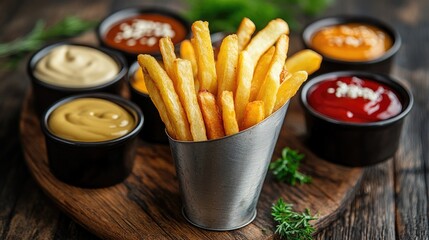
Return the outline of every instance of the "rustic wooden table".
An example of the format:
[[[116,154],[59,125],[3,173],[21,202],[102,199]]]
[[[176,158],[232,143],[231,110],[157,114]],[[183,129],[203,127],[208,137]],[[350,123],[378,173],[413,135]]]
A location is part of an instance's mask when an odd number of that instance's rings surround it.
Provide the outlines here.
[[[429,40],[429,1],[423,0],[372,1],[368,0],[353,0],[343,1],[337,0],[323,15],[350,14],[361,14],[376,17],[389,23],[396,27],[402,36],[403,44],[396,59],[392,74],[403,81],[411,88],[415,98],[414,108],[405,123],[400,147],[393,159],[381,164],[366,169],[361,186],[352,202],[340,217],[317,235],[314,239],[429,239],[429,152],[428,148],[429,130],[429,48],[427,44]],[[23,61],[15,71],[0,71],[0,239],[98,239],[58,210],[58,208],[43,193],[30,175],[24,162],[18,127],[21,109],[24,97],[30,86]],[[140,5],[160,6],[183,11],[182,3],[172,0],[130,1],[37,0],[27,1],[1,0],[0,5],[0,42],[12,40],[30,31],[36,20],[42,18],[48,22],[56,22],[64,16],[74,14],[87,19],[99,20],[109,12],[122,7]],[[298,42],[298,33],[293,33],[292,52],[303,47]]]

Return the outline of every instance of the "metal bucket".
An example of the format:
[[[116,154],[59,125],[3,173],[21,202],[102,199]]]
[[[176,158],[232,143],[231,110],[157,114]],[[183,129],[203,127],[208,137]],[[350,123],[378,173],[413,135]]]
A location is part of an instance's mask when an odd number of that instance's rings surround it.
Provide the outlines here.
[[[199,142],[191,142],[179,141],[169,138],[171,150],[175,163],[183,205],[183,215],[190,223],[203,229],[221,231],[237,229],[243,227],[253,221],[256,216],[256,207],[262,187],[283,122],[289,103],[288,103],[257,125],[233,135],[219,139]]]

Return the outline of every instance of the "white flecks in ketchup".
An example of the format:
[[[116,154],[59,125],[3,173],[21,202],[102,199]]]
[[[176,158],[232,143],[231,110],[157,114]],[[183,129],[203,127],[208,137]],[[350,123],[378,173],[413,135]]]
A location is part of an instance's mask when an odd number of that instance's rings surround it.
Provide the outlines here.
[[[352,76],[350,77],[342,77],[327,79],[316,84],[309,90],[307,98],[309,105],[318,112],[333,119],[349,122],[374,122],[390,118],[400,113],[402,109],[402,104],[393,90],[386,85],[376,81]]]
[[[336,89],[332,88],[328,88],[327,91],[328,93],[333,94],[335,93],[335,96],[339,98],[343,97],[356,98],[361,97],[368,100],[373,101],[377,100],[380,96],[383,90],[383,88],[378,88],[377,91],[372,90],[371,88],[363,87],[360,85],[352,83],[348,84],[341,81],[337,81],[337,87]],[[354,81],[358,81],[361,79],[359,79],[355,77]]]

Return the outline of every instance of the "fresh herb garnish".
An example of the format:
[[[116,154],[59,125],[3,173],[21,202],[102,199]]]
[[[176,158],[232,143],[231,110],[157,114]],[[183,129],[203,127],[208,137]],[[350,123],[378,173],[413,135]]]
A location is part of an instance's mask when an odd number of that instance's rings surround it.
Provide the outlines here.
[[[276,179],[280,181],[286,182],[294,186],[297,181],[302,184],[303,183],[310,183],[312,178],[303,174],[298,171],[299,166],[301,161],[305,155],[303,154],[299,154],[298,151],[291,149],[287,147],[282,150],[282,157],[271,163],[270,162],[269,168],[272,172]]]
[[[247,0],[187,0],[190,8],[187,15],[190,20],[202,20],[209,21],[211,31],[216,32],[220,31],[227,32],[235,32],[243,17],[247,17],[253,21],[259,30],[268,23],[272,19],[280,17],[287,21],[291,28],[296,28],[300,25],[298,19],[304,15],[314,15],[319,13],[325,9],[333,0]]]
[[[75,16],[69,16],[52,26],[48,28],[45,27],[45,22],[42,20],[38,20],[30,33],[24,37],[15,40],[10,42],[0,43],[0,60],[6,64],[2,66],[13,67],[28,53],[39,49],[48,41],[57,40],[61,38],[75,36],[92,28],[96,25],[96,22],[83,20]]]
[[[309,221],[318,219],[316,216],[311,216],[310,209],[305,209],[305,211],[301,213],[297,213],[292,210],[293,205],[285,203],[283,199],[279,199],[272,207],[272,215],[277,223],[275,233],[280,235],[281,237],[289,240],[293,239],[306,240],[312,240],[312,235],[315,231],[314,227],[309,223]]]

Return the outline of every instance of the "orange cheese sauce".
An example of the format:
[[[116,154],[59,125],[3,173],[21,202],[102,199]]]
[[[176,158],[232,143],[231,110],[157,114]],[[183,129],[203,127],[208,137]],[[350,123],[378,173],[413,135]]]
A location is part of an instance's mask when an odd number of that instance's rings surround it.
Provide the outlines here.
[[[357,23],[350,23],[348,24],[343,24],[325,27],[321,29],[312,36],[311,43],[312,47],[323,55],[335,59],[349,61],[366,61],[375,59],[381,57],[384,53],[390,49],[393,43],[391,37],[386,33],[380,29],[374,26]]]

